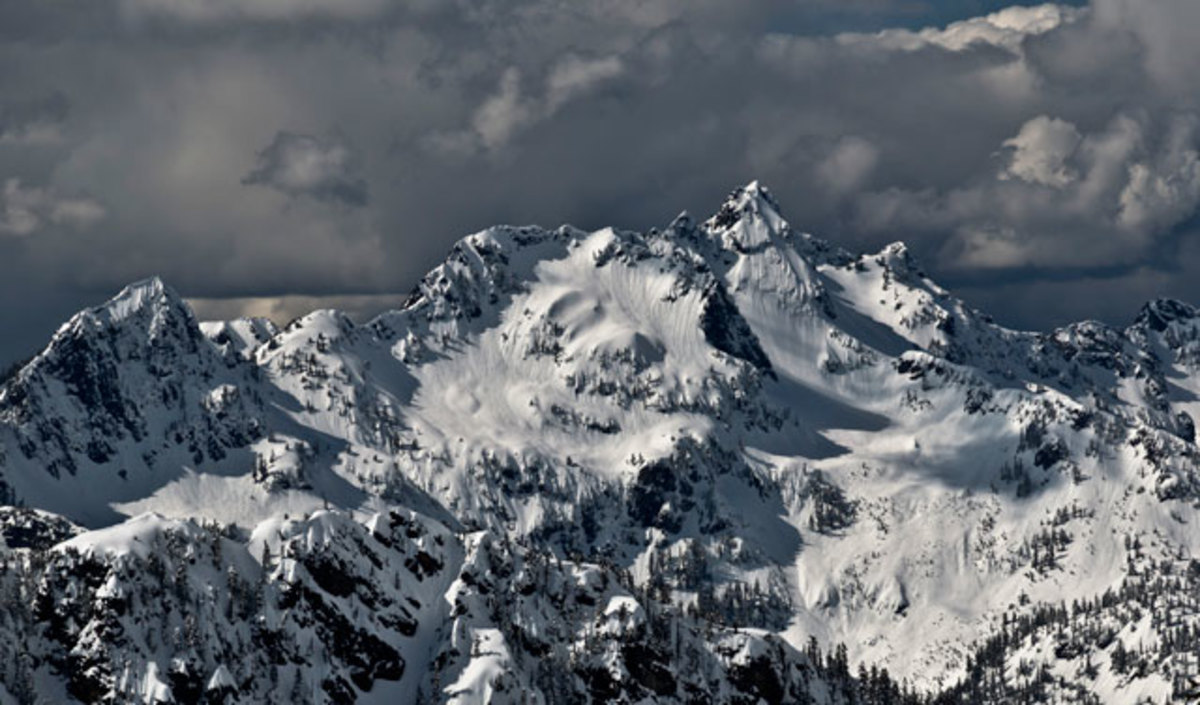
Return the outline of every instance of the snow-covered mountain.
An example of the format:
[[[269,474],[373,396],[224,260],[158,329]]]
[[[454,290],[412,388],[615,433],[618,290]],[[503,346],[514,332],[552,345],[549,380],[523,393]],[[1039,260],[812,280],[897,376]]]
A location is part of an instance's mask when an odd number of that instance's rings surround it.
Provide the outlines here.
[[[859,256],[791,228],[766,189],[750,183],[701,224],[685,215],[650,233],[497,227],[466,237],[420,283],[404,308],[360,325],[337,311],[317,311],[280,329],[264,319],[198,323],[185,303],[158,279],[140,282],[64,324],[43,351],[1,383],[0,418],[0,551],[0,702],[1000,702],[1162,702],[1200,695],[1200,458],[1193,419],[1200,410],[1200,311],[1178,301],[1154,301],[1123,331],[1089,321],[1044,334],[1006,330],[935,284],[899,243]]]

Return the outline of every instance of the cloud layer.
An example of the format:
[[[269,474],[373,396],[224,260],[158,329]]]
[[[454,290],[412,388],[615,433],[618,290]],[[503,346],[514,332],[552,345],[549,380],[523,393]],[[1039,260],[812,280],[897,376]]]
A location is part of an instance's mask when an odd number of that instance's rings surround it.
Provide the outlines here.
[[[1146,291],[1200,300],[1191,272],[1200,266],[1200,249],[1191,246],[1200,196],[1199,6],[1189,0],[1095,0],[1084,6],[1014,7],[946,23],[957,4],[945,2],[794,0],[607,0],[584,4],[553,1],[305,0],[181,3],[152,0],[98,0],[76,13],[40,2],[0,6],[0,298],[0,320],[14,334],[2,358],[42,340],[62,313],[150,273],[161,274],[187,295],[204,299],[313,301],[350,296],[384,299],[407,289],[459,236],[505,221],[646,228],[667,222],[679,209],[710,212],[732,186],[758,177],[772,187],[794,224],[857,250],[904,238],[937,276],[1012,324],[1048,326],[1082,314],[1119,321],[1132,315]],[[1020,292],[1052,291],[1053,306]]]

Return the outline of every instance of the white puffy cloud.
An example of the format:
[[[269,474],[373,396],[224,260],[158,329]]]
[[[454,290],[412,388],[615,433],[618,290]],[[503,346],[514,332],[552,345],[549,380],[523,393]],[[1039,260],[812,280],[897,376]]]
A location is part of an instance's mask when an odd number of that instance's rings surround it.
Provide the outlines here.
[[[1075,125],[1066,121],[1045,116],[1039,116],[1024,124],[1018,134],[1004,142],[1004,146],[1012,150],[1010,163],[1001,174],[1001,179],[1016,178],[1031,183],[1062,188],[1076,179],[1076,174],[1066,163],[1078,147],[1082,139]]]
[[[844,34],[838,39],[845,43],[868,44],[894,50],[912,51],[931,46],[935,46],[953,51],[961,51],[977,44],[991,45],[1018,52],[1028,38],[1048,33],[1080,18],[1082,13],[1078,9],[1056,4],[1045,4],[1038,6],[1012,6],[991,14],[952,23],[943,28],[933,27],[915,31],[904,29],[890,29],[871,34]]]
[[[974,183],[940,191],[891,189],[861,196],[859,222],[864,228],[885,230],[897,226],[951,233],[941,248],[941,265],[952,268],[1094,267],[1139,260],[1171,229],[1185,222],[1200,207],[1200,157],[1197,153],[1196,116],[1176,115],[1163,126],[1146,115],[1117,114],[1106,126],[1084,135],[1072,123],[1041,115],[1025,123],[1015,136],[1002,142],[1008,157],[993,178],[982,177]]]

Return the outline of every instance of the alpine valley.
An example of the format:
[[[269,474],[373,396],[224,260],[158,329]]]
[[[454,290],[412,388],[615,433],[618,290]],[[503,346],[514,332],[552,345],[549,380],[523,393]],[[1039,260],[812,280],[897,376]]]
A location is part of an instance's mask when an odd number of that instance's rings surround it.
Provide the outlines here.
[[[317,311],[280,328],[265,320],[198,322],[185,302],[159,279],[139,282],[63,324],[43,351],[5,376],[0,391],[0,703],[953,703],[1162,703],[1200,700],[1200,455],[1193,419],[1200,410],[1200,311],[1179,301],[1154,301],[1124,330],[1088,321],[1043,334],[1005,329],[937,286],[898,242],[873,255],[853,254],[790,227],[766,188],[750,183],[701,223],[684,216],[649,233],[498,226],[465,238],[422,280],[404,307],[361,324],[336,311]]]

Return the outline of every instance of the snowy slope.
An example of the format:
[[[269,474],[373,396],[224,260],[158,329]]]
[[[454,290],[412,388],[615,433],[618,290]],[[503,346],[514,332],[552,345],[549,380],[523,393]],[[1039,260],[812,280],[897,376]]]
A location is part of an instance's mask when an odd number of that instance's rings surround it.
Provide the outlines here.
[[[0,485],[7,503],[37,508],[0,516],[15,566],[8,588],[33,605],[6,628],[37,632],[45,657],[0,668],[9,693],[119,701],[212,692],[259,702],[278,690],[336,702],[416,698],[445,702],[592,699],[881,701],[901,679],[946,702],[1024,697],[1113,702],[1185,691],[1195,613],[1186,596],[1200,575],[1194,415],[1200,411],[1200,311],[1180,302],[1154,301],[1124,330],[1089,321],[1046,333],[1005,330],[931,281],[901,243],[857,256],[790,227],[768,190],[752,182],[701,223],[685,215],[650,233],[495,227],[465,238],[421,281],[405,307],[360,325],[337,311],[317,311],[280,329],[261,319],[198,323],[180,298],[158,280],[143,281],[65,324],[44,351],[0,387]],[[145,636],[189,618],[227,626],[174,643]],[[81,606],[65,624],[47,623],[34,598],[40,593]],[[109,591],[175,591],[178,603],[128,605],[108,598]],[[256,588],[254,600],[233,606],[227,574]],[[116,623],[135,637],[118,646],[92,632]],[[135,579],[127,572],[148,562],[182,566]]]

